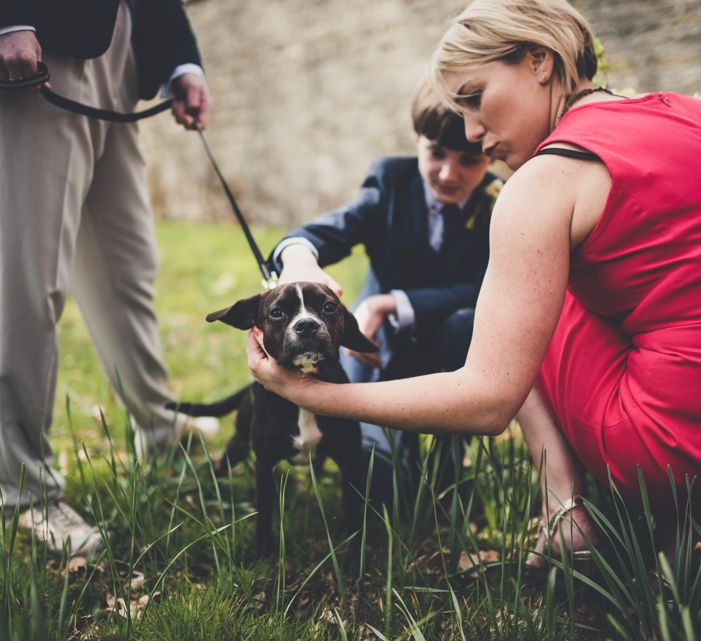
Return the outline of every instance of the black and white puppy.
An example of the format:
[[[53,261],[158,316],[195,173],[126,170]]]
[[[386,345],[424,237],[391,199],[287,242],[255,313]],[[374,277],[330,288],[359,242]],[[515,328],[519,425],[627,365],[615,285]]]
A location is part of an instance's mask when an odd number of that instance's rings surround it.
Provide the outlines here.
[[[341,471],[344,515],[347,531],[352,532],[360,527],[363,475],[359,424],[355,421],[314,415],[264,388],[257,382],[226,399],[212,404],[178,404],[179,411],[194,415],[222,416],[238,407],[235,436],[229,441],[224,455],[216,467],[219,474],[248,456],[251,440],[255,452],[257,525],[256,538],[257,550],[260,555],[270,555],[273,546],[272,515],[275,494],[272,470],[275,464],[285,458],[295,464],[321,463],[326,456],[334,459]],[[221,321],[239,329],[251,329],[254,325],[262,330],[263,344],[267,353],[284,367],[331,382],[342,383],[348,380],[339,363],[338,352],[341,345],[359,352],[377,351],[376,346],[361,333],[356,320],[329,287],[317,283],[299,282],[280,286],[208,315],[207,321]]]

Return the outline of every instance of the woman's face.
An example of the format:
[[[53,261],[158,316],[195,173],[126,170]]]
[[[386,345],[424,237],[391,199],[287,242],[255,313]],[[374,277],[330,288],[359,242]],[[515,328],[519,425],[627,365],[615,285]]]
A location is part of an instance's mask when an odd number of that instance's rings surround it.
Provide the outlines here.
[[[447,75],[446,79],[449,90],[469,97],[459,100],[465,121],[466,135],[470,142],[481,142],[483,150],[490,158],[502,160],[512,169],[516,169],[529,159],[538,145],[549,134],[551,117],[552,83],[550,64],[543,64],[543,59],[529,52],[519,62],[513,64],[497,61]]]

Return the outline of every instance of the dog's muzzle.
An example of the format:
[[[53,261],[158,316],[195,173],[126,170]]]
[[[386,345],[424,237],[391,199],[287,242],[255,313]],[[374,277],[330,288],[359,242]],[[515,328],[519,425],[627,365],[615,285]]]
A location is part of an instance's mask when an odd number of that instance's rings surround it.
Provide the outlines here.
[[[319,365],[325,358],[325,353],[328,349],[328,333],[320,322],[309,316],[298,319],[291,328],[289,335],[294,346],[293,351],[297,353],[291,360],[292,364],[303,374],[312,374],[317,372]]]
[[[308,351],[295,356],[291,363],[302,373],[307,374],[317,373],[319,363],[324,359],[323,354],[318,352]]]

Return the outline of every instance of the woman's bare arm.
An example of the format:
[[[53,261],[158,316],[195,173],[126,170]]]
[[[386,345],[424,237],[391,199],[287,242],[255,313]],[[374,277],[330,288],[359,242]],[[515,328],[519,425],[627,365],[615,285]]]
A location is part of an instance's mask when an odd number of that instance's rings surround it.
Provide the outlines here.
[[[473,337],[465,365],[457,371],[379,383],[333,385],[287,372],[265,357],[254,338],[249,341],[249,364],[254,375],[263,385],[317,414],[341,416],[414,431],[448,433],[499,433],[517,412],[532,386],[558,319],[566,287],[569,265],[571,219],[575,204],[578,175],[574,168],[580,163],[568,163],[552,156],[531,160],[511,178],[502,192],[493,214],[490,261],[477,305]]]

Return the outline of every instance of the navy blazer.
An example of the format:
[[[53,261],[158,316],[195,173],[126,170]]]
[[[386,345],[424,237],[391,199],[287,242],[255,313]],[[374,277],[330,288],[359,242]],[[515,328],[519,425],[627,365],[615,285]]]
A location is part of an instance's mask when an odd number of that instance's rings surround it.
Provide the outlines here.
[[[0,5],[0,27],[27,25],[35,27],[40,45],[44,51],[59,55],[82,59],[88,59],[98,57],[105,53],[111,41],[114,28],[119,0],[1,0]],[[133,43],[137,66],[140,98],[150,99],[156,94],[160,85],[168,79],[176,66],[187,63],[202,65],[195,38],[184,10],[181,0],[128,0],[133,12]]]
[[[320,267],[332,264],[349,255],[353,246],[363,243],[370,261],[370,279],[376,279],[375,291],[386,293],[395,288],[406,291],[415,312],[417,333],[435,328],[436,324],[456,309],[474,307],[489,259],[489,223],[495,195],[487,187],[497,181],[495,188],[501,188],[501,181],[489,172],[464,209],[465,221],[458,231],[446,237],[438,254],[432,250],[429,243],[427,207],[423,184],[415,157],[381,158],[373,164],[355,202],[323,214],[313,221],[287,234],[285,238],[301,236],[310,241],[318,251]]]

